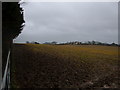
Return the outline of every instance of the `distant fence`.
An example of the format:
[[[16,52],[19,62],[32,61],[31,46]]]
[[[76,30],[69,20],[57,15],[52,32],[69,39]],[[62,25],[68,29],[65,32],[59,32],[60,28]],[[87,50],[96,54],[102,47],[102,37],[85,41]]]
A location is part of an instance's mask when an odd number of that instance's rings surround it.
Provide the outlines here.
[[[10,50],[8,53],[7,60],[4,73],[2,80],[1,86],[1,90],[9,90],[10,88],[10,52],[11,54]]]

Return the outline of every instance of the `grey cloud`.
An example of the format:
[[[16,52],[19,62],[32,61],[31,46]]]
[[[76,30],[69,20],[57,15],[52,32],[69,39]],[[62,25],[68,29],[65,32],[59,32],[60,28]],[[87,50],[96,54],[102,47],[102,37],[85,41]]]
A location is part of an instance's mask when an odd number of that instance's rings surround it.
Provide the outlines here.
[[[34,40],[41,42],[50,41],[54,41],[52,40],[59,42],[72,41],[76,40],[81,41],[96,40],[104,42],[110,42],[108,43],[114,42],[118,43],[118,11],[117,13],[118,5],[117,7],[118,4],[114,2],[108,3],[110,2],[100,2],[102,3],[89,2],[81,3],[83,2],[71,3],[70,2],[64,3],[65,2],[53,3],[49,2],[39,3],[31,2],[33,3],[27,3],[26,5],[22,6],[24,9],[25,13],[25,17],[26,25],[23,31],[20,36],[16,39],[16,42],[24,42],[28,40],[31,41],[36,41]]]

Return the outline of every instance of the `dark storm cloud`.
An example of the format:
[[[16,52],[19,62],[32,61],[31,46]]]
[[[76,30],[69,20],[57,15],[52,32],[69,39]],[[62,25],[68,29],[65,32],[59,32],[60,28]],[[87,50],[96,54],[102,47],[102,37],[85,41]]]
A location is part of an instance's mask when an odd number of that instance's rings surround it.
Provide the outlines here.
[[[66,2],[68,3],[61,2],[57,3],[53,2],[35,3],[36,2],[29,3],[27,2],[26,4],[22,6],[24,8],[24,12],[26,24],[25,28],[24,28],[22,33],[16,40],[16,42],[24,42],[28,40],[29,41],[40,41],[38,42],[52,41],[62,42],[69,41],[73,41],[77,40],[78,41],[82,41],[95,40],[105,42],[118,42],[118,10],[117,1],[116,3],[110,2],[112,3],[105,2],[101,2],[97,3],[93,2],[84,2],[86,3],[80,2],[74,3]]]

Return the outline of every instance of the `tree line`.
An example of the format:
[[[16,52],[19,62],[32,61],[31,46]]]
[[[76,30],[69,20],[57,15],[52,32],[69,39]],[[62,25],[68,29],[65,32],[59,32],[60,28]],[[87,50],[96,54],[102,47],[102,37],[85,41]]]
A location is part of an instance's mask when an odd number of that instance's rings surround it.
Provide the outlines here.
[[[57,45],[100,45],[113,46],[120,46],[120,45],[113,42],[114,43],[105,43],[97,41],[96,41],[92,40],[94,41],[89,41],[85,42],[75,41],[69,42],[59,43],[55,41],[48,42],[40,43],[36,41],[31,41],[33,42],[27,41],[26,40],[27,45],[28,43],[37,44],[44,44]]]

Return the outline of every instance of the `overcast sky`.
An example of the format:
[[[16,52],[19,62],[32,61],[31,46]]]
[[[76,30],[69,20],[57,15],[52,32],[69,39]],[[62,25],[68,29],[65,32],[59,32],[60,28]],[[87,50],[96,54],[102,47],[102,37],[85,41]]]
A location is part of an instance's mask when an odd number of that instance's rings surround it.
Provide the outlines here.
[[[27,2],[27,3],[22,5],[23,9],[24,7],[24,12],[25,26],[21,34],[16,38],[15,42],[16,42],[37,41],[42,43],[44,42],[55,41],[59,42],[76,41],[90,41],[94,40],[104,42],[111,43],[113,42],[118,43],[118,3],[116,2],[91,2],[75,2],[77,3],[69,2],[56,2],[58,3],[52,2]]]

